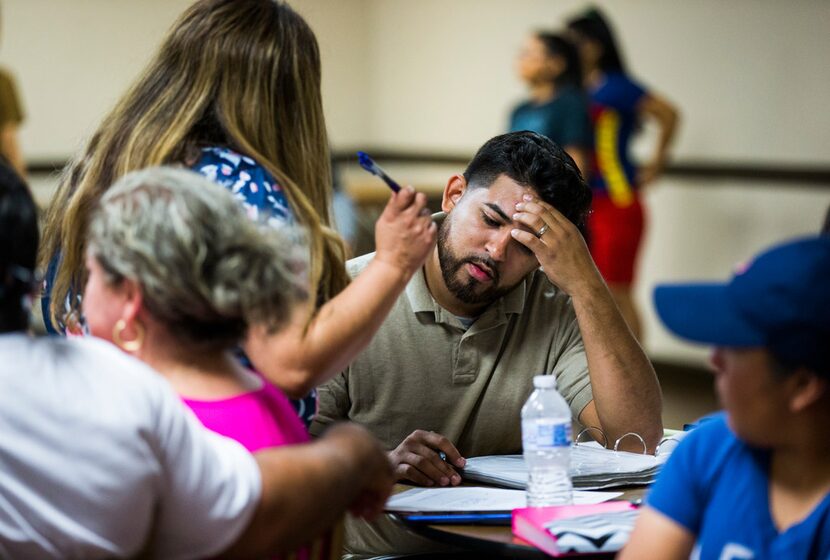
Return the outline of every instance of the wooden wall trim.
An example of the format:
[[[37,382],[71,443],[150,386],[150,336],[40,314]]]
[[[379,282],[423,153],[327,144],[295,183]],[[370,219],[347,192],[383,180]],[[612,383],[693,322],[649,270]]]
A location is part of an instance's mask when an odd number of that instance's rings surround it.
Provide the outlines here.
[[[830,187],[830,166],[799,165],[768,163],[745,163],[705,161],[677,161],[665,169],[665,176],[686,179],[700,179],[702,185],[711,182],[728,180],[744,183],[757,182],[787,184],[798,186]],[[400,150],[367,150],[382,165],[386,163],[465,166],[472,154],[440,152],[424,152]],[[58,160],[34,160],[27,166],[30,174],[54,174],[60,172],[66,162]],[[331,155],[336,163],[356,163],[356,150],[337,150]]]

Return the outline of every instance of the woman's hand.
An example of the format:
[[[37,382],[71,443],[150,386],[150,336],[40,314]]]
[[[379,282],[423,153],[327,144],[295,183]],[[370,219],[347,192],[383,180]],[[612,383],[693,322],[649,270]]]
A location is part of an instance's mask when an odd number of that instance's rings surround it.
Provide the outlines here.
[[[427,205],[427,198],[425,194],[416,192],[411,186],[407,186],[397,193],[393,194],[375,225],[376,260],[382,261],[401,269],[408,278],[421,267],[435,245],[437,226],[432,220]]]

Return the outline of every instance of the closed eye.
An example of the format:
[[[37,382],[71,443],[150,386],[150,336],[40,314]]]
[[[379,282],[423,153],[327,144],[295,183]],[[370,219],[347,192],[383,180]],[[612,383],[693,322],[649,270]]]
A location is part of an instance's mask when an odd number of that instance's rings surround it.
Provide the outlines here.
[[[483,222],[489,227],[496,228],[501,227],[505,225],[509,225],[488,215],[486,212],[482,212],[481,214]],[[533,251],[526,246],[520,242],[514,240],[514,243],[516,243],[522,253],[528,256],[533,256]]]
[[[490,227],[499,227],[503,224],[501,222],[494,219],[487,214],[483,212],[482,213],[482,219],[485,224]]]

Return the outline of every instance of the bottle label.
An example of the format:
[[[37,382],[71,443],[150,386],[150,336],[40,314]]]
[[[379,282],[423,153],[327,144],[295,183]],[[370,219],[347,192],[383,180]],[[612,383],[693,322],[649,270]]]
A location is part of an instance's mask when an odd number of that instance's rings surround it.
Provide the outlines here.
[[[522,432],[523,446],[524,450],[534,450],[559,447],[570,447],[572,439],[572,428],[570,422],[565,422],[549,420],[530,420],[522,422]]]

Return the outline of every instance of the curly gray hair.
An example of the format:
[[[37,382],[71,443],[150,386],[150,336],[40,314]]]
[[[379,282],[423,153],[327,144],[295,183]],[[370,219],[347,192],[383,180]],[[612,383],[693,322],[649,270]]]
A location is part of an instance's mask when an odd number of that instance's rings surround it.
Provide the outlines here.
[[[111,285],[130,278],[139,284],[148,312],[178,336],[191,343],[230,346],[240,341],[251,323],[265,324],[274,331],[287,319],[294,303],[305,299],[307,294],[307,253],[298,230],[289,226],[280,227],[248,219],[238,202],[228,191],[194,172],[170,167],[156,167],[130,173],[115,183],[101,200],[89,225],[89,251],[105,271]]]

